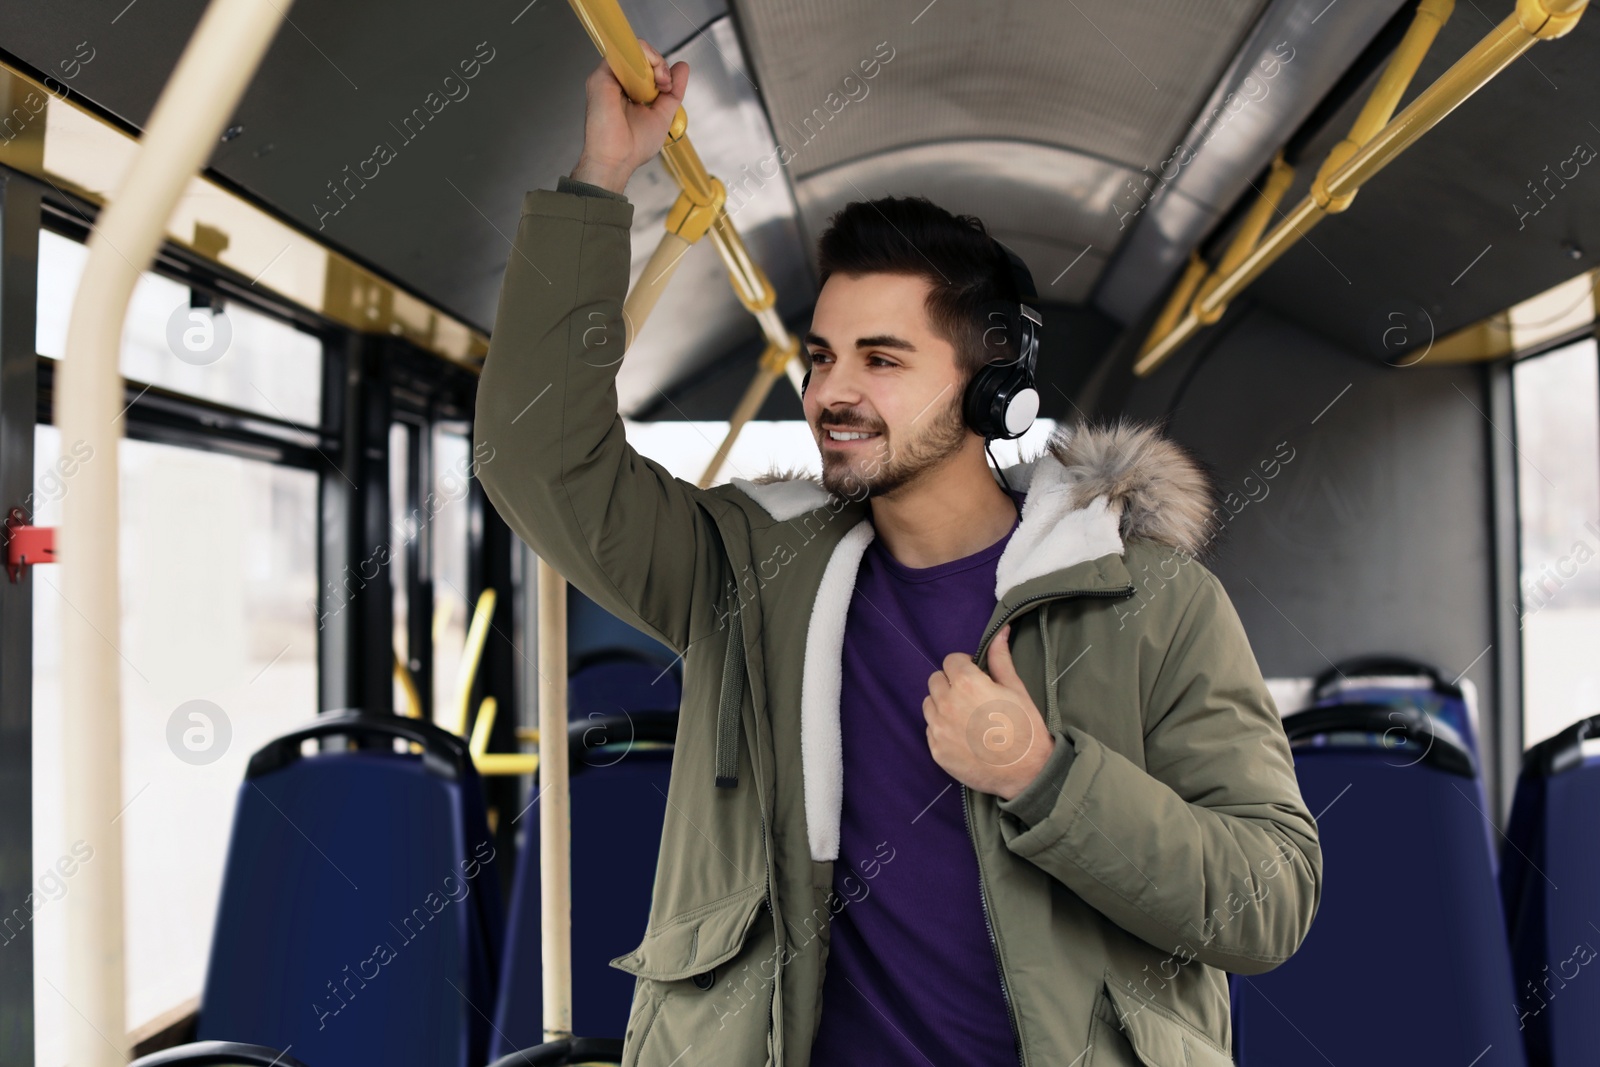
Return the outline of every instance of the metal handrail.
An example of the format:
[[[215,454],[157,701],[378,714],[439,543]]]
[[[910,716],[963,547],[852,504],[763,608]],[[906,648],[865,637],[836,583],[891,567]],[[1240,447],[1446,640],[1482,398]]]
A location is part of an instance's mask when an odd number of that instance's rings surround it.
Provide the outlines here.
[[[1361,186],[1537,42],[1566,35],[1577,23],[1589,0],[1518,0],[1515,10],[1396,116],[1389,117],[1452,8],[1452,0],[1422,0],[1406,34],[1348,136],[1331,151],[1307,195],[1243,255],[1230,257],[1229,270],[1219,269],[1198,286],[1192,297],[1180,285],[1157,324],[1145,341],[1132,372],[1146,377],[1203,327],[1217,321],[1233,299],[1323,218],[1346,209]],[[1168,314],[1181,295],[1181,313]]]
[[[761,365],[740,406],[742,411],[754,397],[753,415],[779,375],[786,375],[799,395],[802,377],[798,340],[790,334],[776,310],[776,293],[765,274],[753,259],[724,207],[726,195],[724,184],[707,172],[688,135],[688,116],[681,105],[676,112],[661,153],[663,166],[680,187],[680,194],[665,220],[667,231],[624,309],[626,344],[630,344],[689,246],[709,233],[726,267],[733,288],[742,305],[756,318],[768,345]],[[631,101],[648,105],[659,95],[651,69],[618,0],[568,0]],[[712,482],[748,417],[731,421],[727,435],[700,479],[702,488]],[[769,363],[777,363],[778,375],[771,374]]]

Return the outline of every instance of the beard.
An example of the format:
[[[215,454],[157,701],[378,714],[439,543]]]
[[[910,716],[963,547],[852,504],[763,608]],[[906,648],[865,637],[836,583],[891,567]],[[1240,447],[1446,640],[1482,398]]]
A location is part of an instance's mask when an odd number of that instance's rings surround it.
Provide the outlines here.
[[[960,451],[968,434],[962,413],[962,395],[959,391],[952,401],[933,414],[919,431],[909,427],[900,434],[901,440],[891,439],[882,423],[870,424],[847,411],[828,418],[826,414],[819,421],[816,431],[822,455],[822,485],[829,493],[858,498],[890,496],[948,460]],[[875,449],[858,456],[829,451],[824,445],[829,428],[880,433]]]

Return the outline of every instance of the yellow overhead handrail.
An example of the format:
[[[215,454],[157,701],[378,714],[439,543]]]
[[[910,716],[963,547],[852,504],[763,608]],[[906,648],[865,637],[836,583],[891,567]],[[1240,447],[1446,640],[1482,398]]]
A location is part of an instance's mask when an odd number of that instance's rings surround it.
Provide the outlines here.
[[[753,260],[725,208],[726,190],[722,183],[707,172],[688,135],[686,110],[678,107],[661,151],[662,164],[681,190],[665,221],[666,233],[624,306],[625,348],[630,345],[688,247],[709,232],[727,270],[730,282],[742,305],[757,319],[767,343],[766,352],[745,400],[758,395],[751,417],[777,377],[767,364],[775,360],[779,374],[786,374],[798,394],[802,379],[798,340],[790,334],[776,310],[776,293],[766,275]],[[651,68],[617,0],[569,0],[570,4],[630,99],[640,104],[650,104],[659,95]],[[701,478],[702,486],[712,482],[744,423],[731,421],[726,438]]]
[[[700,489],[708,488],[728,456],[737,437],[747,423],[755,417],[777,380],[783,376],[785,367],[797,366],[798,339],[791,338],[789,348],[779,348],[769,344],[761,357],[758,370],[731,416],[728,430],[698,482]]]
[[[1347,208],[1362,185],[1538,41],[1564,36],[1578,23],[1588,0],[1518,0],[1514,11],[1396,116],[1389,118],[1453,6],[1452,0],[1422,0],[1405,35],[1350,132],[1329,154],[1308,194],[1242,255],[1227,256],[1229,270],[1219,269],[1199,286],[1180,314],[1162,316],[1146,340],[1133,369],[1136,376],[1147,376],[1204,326],[1219,319],[1229,302],[1325,216]]]

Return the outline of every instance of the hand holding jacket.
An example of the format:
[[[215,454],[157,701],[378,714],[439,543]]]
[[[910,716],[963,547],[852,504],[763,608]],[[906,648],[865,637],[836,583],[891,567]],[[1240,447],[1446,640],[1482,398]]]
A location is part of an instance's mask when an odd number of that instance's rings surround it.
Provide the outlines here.
[[[1057,744],[1016,670],[1009,651],[1009,626],[998,632],[991,647],[989,673],[978,667],[969,654],[952,653],[929,679],[929,695],[922,701],[930,752],[936,763],[963,785],[1010,801],[1038,778]]]

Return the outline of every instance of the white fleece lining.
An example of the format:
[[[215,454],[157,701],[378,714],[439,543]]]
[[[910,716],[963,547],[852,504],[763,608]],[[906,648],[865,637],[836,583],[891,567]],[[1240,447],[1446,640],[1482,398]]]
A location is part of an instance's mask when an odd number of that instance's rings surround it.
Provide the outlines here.
[[[844,535],[831,556],[818,589],[807,632],[801,702],[802,761],[805,806],[811,857],[819,862],[838,859],[843,786],[840,711],[842,680],[842,654],[847,618],[862,557],[876,533],[871,521],[864,519]]]
[[[1023,507],[1020,523],[996,565],[996,600],[1003,599],[1008,592],[1025,582],[1107,554],[1122,554],[1124,547],[1119,533],[1120,506],[1111,505],[1105,494],[1097,497],[1080,509],[1072,509],[1072,487],[1065,468],[1058,462],[1037,464]]]
[[[843,788],[841,723],[842,655],[847,620],[862,557],[876,534],[870,519],[864,519],[843,536],[828,561],[816,595],[807,630],[801,700],[801,746],[804,801],[810,851],[813,861],[838,860]],[[1065,468],[1048,452],[1037,461],[1007,469],[1012,485],[1026,493],[1019,526],[996,565],[996,599],[1027,581],[1110,553],[1122,554],[1124,547],[1119,530],[1121,509],[1102,494],[1080,509],[1071,508],[1072,488]],[[780,522],[795,518],[825,504],[829,495],[809,478],[760,484],[734,478],[731,482]]]

